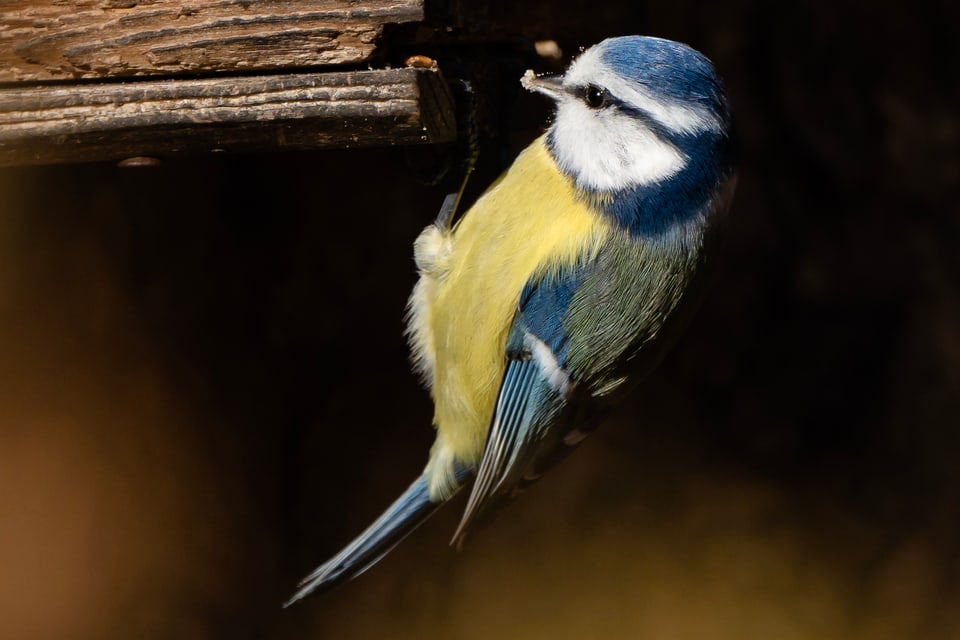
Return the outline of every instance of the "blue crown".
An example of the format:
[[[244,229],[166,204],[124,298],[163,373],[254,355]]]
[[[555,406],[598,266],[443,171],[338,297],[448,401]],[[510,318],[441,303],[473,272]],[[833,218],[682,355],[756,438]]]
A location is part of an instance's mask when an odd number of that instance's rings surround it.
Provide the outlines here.
[[[637,36],[625,36],[605,40],[596,46],[603,62],[619,75],[644,86],[649,92],[667,97],[673,101],[707,109],[718,116],[725,125],[729,119],[729,109],[723,88],[712,64],[705,56],[685,44],[653,37]]]

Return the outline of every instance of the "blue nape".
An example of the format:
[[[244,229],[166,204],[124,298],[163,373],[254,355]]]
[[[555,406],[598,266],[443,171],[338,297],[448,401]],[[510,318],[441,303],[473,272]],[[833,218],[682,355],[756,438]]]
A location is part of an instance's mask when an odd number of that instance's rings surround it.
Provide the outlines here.
[[[619,225],[635,236],[659,236],[677,224],[687,222],[704,210],[720,185],[730,174],[730,140],[726,135],[712,131],[704,132],[694,135],[680,135],[653,124],[655,134],[675,145],[687,158],[687,164],[680,172],[662,181],[615,193],[612,197],[602,198],[600,192],[588,193],[600,203],[599,207],[617,221]]]

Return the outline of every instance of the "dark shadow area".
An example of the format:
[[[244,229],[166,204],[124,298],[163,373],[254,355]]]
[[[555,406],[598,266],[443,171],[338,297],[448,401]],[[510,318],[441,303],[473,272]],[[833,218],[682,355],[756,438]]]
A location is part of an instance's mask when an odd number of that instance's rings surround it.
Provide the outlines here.
[[[956,8],[945,2],[873,5],[672,2],[668,5],[567,2],[550,10],[582,13],[582,28],[531,24],[529,36],[554,36],[568,55],[608,35],[646,32],[688,42],[708,54],[724,76],[736,113],[744,163],[724,252],[701,314],[662,368],[576,453],[457,552],[448,547],[462,503],[444,510],[373,570],[336,591],[281,611],[297,580],[359,532],[422,468],[432,439],[429,398],[410,371],[402,329],[405,300],[415,280],[410,243],[438,211],[444,191],[417,182],[408,152],[394,149],[168,159],[159,167],[125,168],[102,164],[0,170],[0,619],[10,638],[424,638],[429,637],[942,639],[960,636],[960,252],[960,113]],[[548,117],[541,99],[520,95],[508,137],[485,141],[474,196],[539,130]]]

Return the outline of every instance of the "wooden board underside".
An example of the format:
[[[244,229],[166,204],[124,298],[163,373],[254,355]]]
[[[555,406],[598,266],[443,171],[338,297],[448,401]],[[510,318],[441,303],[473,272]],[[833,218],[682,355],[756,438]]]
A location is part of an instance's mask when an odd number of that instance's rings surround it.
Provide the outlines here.
[[[456,138],[453,101],[440,73],[426,69],[387,70],[222,78],[164,80],[0,89],[0,166],[114,159],[140,155],[221,150],[243,151],[277,149],[297,149],[446,142]]]

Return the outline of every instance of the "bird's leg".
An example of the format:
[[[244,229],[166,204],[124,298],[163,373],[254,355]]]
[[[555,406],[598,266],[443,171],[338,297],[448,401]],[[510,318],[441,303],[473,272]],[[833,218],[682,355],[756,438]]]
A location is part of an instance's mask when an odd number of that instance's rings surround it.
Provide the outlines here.
[[[475,166],[479,152],[478,141],[478,130],[476,120],[476,98],[471,83],[467,80],[461,79],[456,82],[457,89],[457,96],[461,104],[459,109],[463,124],[461,130],[466,146],[466,155],[461,183],[457,191],[447,194],[435,220],[434,225],[443,232],[449,232],[465,191],[470,176]]]

